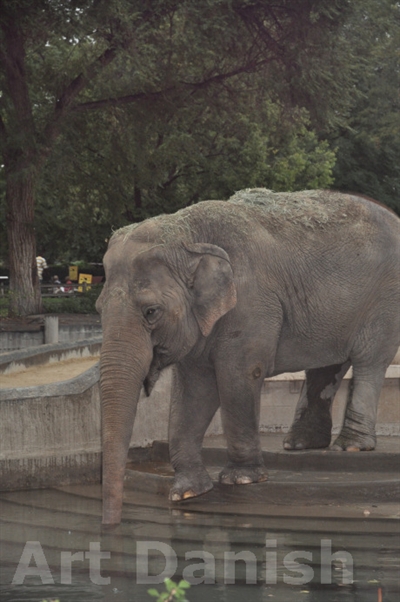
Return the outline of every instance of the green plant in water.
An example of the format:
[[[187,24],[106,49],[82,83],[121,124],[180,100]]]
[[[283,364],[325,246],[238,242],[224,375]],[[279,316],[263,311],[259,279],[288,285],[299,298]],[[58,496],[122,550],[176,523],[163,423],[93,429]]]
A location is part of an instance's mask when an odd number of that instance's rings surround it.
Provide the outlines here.
[[[175,601],[180,602],[189,602],[185,596],[186,594],[186,590],[190,588],[190,584],[186,580],[181,580],[178,584],[170,579],[164,579],[165,586],[167,591],[159,593],[156,589],[153,588],[148,590],[148,594],[153,597],[157,598],[157,602],[171,602]]]

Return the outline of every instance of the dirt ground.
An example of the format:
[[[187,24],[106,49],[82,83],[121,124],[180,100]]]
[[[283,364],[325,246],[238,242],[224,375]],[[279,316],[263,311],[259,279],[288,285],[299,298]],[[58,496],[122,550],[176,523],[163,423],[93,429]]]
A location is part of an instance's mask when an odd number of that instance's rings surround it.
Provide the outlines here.
[[[95,363],[99,361],[99,356],[92,357],[66,360],[60,362],[35,366],[22,371],[13,373],[0,375],[0,388],[10,388],[34,386],[52,383],[71,379],[92,367]]]

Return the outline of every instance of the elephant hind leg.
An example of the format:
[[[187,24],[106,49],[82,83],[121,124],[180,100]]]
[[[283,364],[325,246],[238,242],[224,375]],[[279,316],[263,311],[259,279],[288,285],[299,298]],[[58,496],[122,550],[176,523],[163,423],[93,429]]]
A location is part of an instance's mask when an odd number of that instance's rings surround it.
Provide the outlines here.
[[[386,366],[381,366],[374,369],[364,370],[360,370],[357,366],[353,366],[353,378],[350,384],[343,425],[340,433],[332,446],[333,451],[370,451],[375,449],[376,443],[375,427],[378,403],[382,386],[385,378]]]
[[[290,430],[284,440],[284,449],[289,450],[300,450],[312,448],[324,448],[330,446],[332,424],[331,409],[334,398],[343,378],[350,366],[350,359],[345,363],[307,370],[305,380],[296,409],[294,420]]]
[[[383,336],[377,332],[378,321],[374,332],[368,332],[368,337],[363,332],[352,352],[351,359],[353,370],[353,376],[349,389],[343,425],[340,433],[332,446],[334,451],[369,451],[375,449],[376,443],[375,427],[379,400],[384,381],[387,368],[390,364],[399,346],[399,334],[388,320],[387,329]],[[366,341],[374,341],[374,346],[368,345]]]

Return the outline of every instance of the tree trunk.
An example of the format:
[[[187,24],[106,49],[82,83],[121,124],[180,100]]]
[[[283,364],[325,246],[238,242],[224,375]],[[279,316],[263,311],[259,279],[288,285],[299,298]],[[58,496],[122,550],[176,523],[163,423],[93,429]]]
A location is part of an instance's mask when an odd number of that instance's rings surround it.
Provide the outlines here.
[[[22,316],[42,313],[42,303],[36,261],[36,246],[34,226],[34,199],[35,171],[32,165],[7,173],[6,183],[7,217],[7,228],[9,249],[10,287],[10,314]]]

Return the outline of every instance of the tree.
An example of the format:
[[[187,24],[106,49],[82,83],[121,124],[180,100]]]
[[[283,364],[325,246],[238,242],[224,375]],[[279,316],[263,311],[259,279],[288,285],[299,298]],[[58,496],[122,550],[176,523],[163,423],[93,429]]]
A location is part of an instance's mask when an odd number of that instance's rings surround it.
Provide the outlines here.
[[[400,39],[400,5],[397,1],[389,0],[372,1],[366,0],[359,8],[343,33],[351,47],[354,58],[355,84],[355,92],[348,116],[343,126],[331,134],[332,143],[337,147],[337,163],[334,170],[335,188],[358,192],[377,199],[395,210],[400,216],[400,101],[399,97],[400,81],[399,55]]]
[[[212,90],[223,87],[228,81],[255,73],[262,73],[265,81],[283,103],[307,105],[313,90],[318,92],[320,110],[313,113],[315,122],[333,114],[333,105],[344,100],[342,73],[338,70],[335,78],[327,79],[327,64],[322,57],[329,58],[330,70],[336,63],[336,32],[344,23],[349,1],[307,0],[299,4],[296,0],[255,1],[243,0],[218,0],[201,4],[193,0],[55,0],[0,0],[0,50],[2,87],[0,133],[6,184],[6,203],[12,313],[24,315],[41,311],[41,302],[35,261],[36,247],[34,224],[36,193],[43,180],[44,169],[64,131],[79,124],[79,117],[113,109],[123,111],[127,106],[162,102],[159,106],[184,107],[194,98],[202,96],[203,102],[214,102]],[[140,208],[140,188],[135,187],[136,205]],[[304,73],[309,73],[307,86]]]
[[[36,230],[51,263],[57,260],[69,261],[77,258],[98,262],[105,251],[105,241],[111,230],[162,212],[172,212],[191,203],[209,198],[226,199],[236,190],[251,186],[261,186],[289,190],[331,186],[335,157],[326,142],[321,142],[311,130],[306,111],[287,108],[271,101],[266,94],[258,93],[249,98],[246,87],[239,93],[237,82],[233,93],[222,87],[212,103],[206,103],[201,97],[172,113],[167,108],[131,105],[128,110],[110,109],[83,120],[81,115],[77,124],[62,135],[46,167],[38,192]],[[80,128],[81,138],[75,135],[75,128]]]
[[[5,173],[10,275],[11,303],[11,313],[24,315],[41,311],[41,299],[35,258],[36,246],[34,227],[35,191],[40,173],[60,132],[61,125],[78,95],[92,79],[114,59],[118,50],[127,48],[132,41],[128,35],[110,34],[108,44],[100,44],[94,57],[89,35],[94,29],[93,11],[88,10],[88,17],[83,28],[80,15],[91,5],[87,2],[64,3],[50,0],[32,3],[26,0],[10,1],[5,0],[0,3],[2,86],[4,90],[0,128]],[[42,64],[44,76],[55,57],[52,52],[52,41],[55,36],[70,49],[70,57],[68,63],[64,60],[65,72],[48,83],[47,89],[43,87],[43,81],[36,81],[36,87],[32,89],[30,81],[35,65],[26,59],[33,55]],[[74,61],[75,39],[73,35],[77,27],[87,48],[89,59],[83,72],[72,75],[76,68]],[[50,60],[41,60],[41,55],[48,46],[50,50]],[[53,75],[57,72],[53,67]]]

